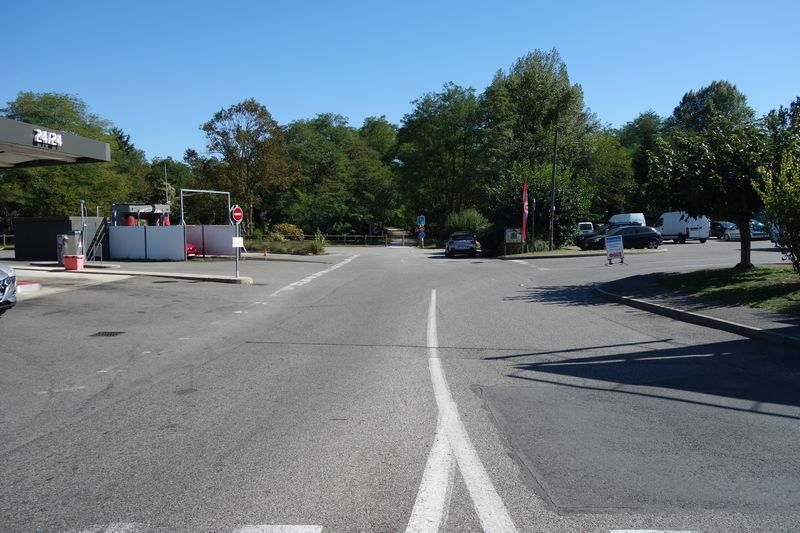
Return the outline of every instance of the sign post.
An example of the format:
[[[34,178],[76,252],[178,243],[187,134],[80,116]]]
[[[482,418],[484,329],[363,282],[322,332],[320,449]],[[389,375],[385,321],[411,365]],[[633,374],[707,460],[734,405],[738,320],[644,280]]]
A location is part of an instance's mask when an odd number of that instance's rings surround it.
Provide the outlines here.
[[[623,265],[624,263],[624,248],[621,234],[619,235],[605,236],[605,246],[607,253],[607,259],[609,265],[613,264],[613,259],[618,258]]]
[[[239,232],[241,222],[242,222],[244,214],[242,208],[238,205],[234,205],[230,210],[230,219],[234,224],[236,229],[235,232],[236,234],[232,241],[232,245],[235,249],[235,276],[238,280],[240,276],[239,266],[240,250],[242,246],[242,239]]]
[[[424,239],[426,235],[425,230],[424,232],[424,227],[426,223],[426,219],[425,215],[419,215],[417,218],[418,230],[418,234],[421,244],[421,248],[425,249],[424,248]]]

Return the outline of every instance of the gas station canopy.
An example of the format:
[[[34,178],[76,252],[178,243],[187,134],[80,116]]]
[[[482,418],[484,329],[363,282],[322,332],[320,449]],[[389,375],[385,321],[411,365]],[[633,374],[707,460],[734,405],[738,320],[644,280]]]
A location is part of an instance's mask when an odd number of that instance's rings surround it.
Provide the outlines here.
[[[109,144],[61,131],[55,130],[0,117],[0,169],[78,163],[105,162],[110,160],[110,148]]]

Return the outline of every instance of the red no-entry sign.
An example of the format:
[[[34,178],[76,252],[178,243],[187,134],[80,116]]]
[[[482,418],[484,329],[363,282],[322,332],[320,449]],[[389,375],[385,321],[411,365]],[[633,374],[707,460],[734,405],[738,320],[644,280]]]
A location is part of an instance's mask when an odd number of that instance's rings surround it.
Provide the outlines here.
[[[234,223],[239,224],[243,219],[244,213],[242,209],[239,205],[234,205],[231,209],[230,213],[231,219]]]

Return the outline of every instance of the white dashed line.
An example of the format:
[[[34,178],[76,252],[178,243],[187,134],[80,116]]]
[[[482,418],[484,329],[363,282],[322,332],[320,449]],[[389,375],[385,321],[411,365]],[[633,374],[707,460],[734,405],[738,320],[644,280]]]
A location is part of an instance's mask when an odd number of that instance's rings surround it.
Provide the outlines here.
[[[452,482],[452,463],[455,458],[476,510],[483,530],[492,531],[515,532],[516,528],[503,502],[493,485],[469,438],[458,413],[457,405],[452,398],[438,352],[438,338],[436,324],[436,289],[431,292],[429,308],[427,333],[429,353],[429,368],[438,410],[437,426],[434,443],[430,450],[423,477],[406,531],[436,531],[442,526],[446,518]]]
[[[509,261],[518,264],[527,265],[527,263],[525,261],[517,259],[513,259]]]
[[[320,277],[337,269],[340,268],[359,256],[359,254],[351,256],[340,262],[335,264],[328,268],[310,275],[300,280],[283,287],[270,294],[270,297],[275,296],[283,292],[295,289],[296,288],[301,287]]]
[[[36,394],[39,395],[53,394],[57,393],[74,392],[86,389],[86,386],[76,386],[78,387],[73,387],[57,389],[49,390],[37,391]]]

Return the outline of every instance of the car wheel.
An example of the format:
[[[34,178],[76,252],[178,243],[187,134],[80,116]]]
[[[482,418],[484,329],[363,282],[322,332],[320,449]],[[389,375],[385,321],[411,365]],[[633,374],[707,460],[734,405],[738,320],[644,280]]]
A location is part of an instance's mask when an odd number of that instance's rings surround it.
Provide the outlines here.
[[[707,242],[707,239],[699,239],[699,241],[701,244]]]
[[[653,239],[648,242],[647,247],[650,249],[655,249],[659,247],[659,244],[657,240],[655,239]]]
[[[729,234],[726,234],[722,236],[722,240],[726,241],[730,241],[731,239]]]

